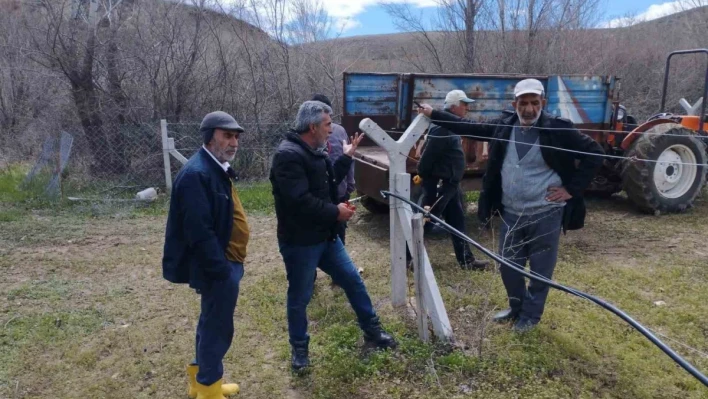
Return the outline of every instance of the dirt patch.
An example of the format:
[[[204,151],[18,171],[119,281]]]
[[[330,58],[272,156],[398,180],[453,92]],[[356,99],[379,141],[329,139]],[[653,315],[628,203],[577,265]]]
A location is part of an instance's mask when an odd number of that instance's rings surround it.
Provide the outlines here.
[[[6,326],[5,338],[38,329],[45,318],[52,319],[46,326],[49,337],[33,335],[20,340],[13,338],[13,353],[18,361],[0,373],[0,397],[144,397],[172,398],[183,396],[183,367],[193,357],[193,338],[198,312],[198,296],[186,287],[169,284],[161,276],[161,260],[165,219],[152,217],[119,220],[32,218],[33,226],[15,226],[19,234],[2,234],[0,246],[10,249],[0,259],[0,267],[4,277],[0,289],[4,298],[0,307],[0,326]],[[290,385],[290,377],[286,359],[269,345],[274,338],[252,333],[250,315],[254,313],[254,301],[240,300],[236,314],[237,336],[228,357],[227,378],[240,383],[249,397],[299,397]],[[267,276],[278,275],[283,268],[275,241],[275,223],[273,217],[251,217],[252,234],[246,271],[242,284],[242,297]],[[88,312],[100,328],[96,331],[77,328],[70,336],[65,333],[75,322],[65,316],[76,312]],[[33,354],[42,352],[45,359],[42,369],[42,384],[36,384],[37,375],[22,372],[37,362]],[[71,228],[62,230],[62,224],[71,224]],[[285,325],[283,307],[280,322]]]

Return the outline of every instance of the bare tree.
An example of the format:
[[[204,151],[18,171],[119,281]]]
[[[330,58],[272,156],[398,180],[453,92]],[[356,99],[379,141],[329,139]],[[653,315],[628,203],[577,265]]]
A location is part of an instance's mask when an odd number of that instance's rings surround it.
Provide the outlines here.
[[[35,11],[43,23],[36,27],[27,24],[28,30],[37,33],[32,36],[34,47],[33,60],[49,70],[59,70],[64,76],[70,85],[75,108],[84,132],[84,136],[94,156],[94,170],[98,173],[109,171],[119,174],[125,172],[127,165],[120,142],[116,140],[111,131],[104,129],[104,118],[101,112],[101,95],[104,90],[97,72],[98,59],[107,46],[100,36],[115,34],[117,29],[111,29],[111,25],[120,23],[117,11],[124,0],[97,2],[88,0],[60,1],[50,1],[42,0]],[[108,68],[117,68],[115,54]],[[117,76],[115,69],[112,73]]]

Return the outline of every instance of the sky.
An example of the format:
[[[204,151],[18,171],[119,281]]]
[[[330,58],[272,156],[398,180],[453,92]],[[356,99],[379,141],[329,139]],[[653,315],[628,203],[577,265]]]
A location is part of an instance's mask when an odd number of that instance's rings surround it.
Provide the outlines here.
[[[338,23],[342,37],[352,36],[391,33],[398,31],[385,11],[379,4],[380,0],[324,0],[323,3],[328,12]],[[700,3],[695,0],[679,0],[675,1],[657,0],[604,0],[602,26],[614,26],[623,25],[628,22],[622,18],[628,15],[634,15],[641,19],[648,20],[658,18],[675,12],[677,5],[684,1],[694,3]],[[434,12],[438,0],[386,0],[390,2],[406,3],[423,12]],[[708,0],[703,2],[708,4]]]

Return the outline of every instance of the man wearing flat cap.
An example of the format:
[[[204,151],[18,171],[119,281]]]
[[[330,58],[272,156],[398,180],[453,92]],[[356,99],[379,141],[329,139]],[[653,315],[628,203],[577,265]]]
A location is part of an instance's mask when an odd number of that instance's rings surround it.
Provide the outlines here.
[[[249,235],[249,228],[244,210],[234,186],[235,174],[229,163],[235,157],[238,146],[239,135],[245,131],[230,114],[220,111],[205,115],[199,130],[203,137],[203,146],[185,165],[175,178],[167,222],[163,262],[163,277],[172,283],[187,284],[201,295],[201,310],[196,333],[196,358],[187,367],[189,382],[188,397],[200,399],[222,399],[226,395],[236,394],[239,390],[238,384],[223,384],[223,359],[231,344],[234,332],[233,318],[239,291],[239,284],[244,272],[244,265]]]
[[[456,134],[474,136],[475,140],[489,141],[489,157],[479,201],[478,216],[486,225],[494,215],[500,215],[502,220],[499,239],[499,252],[504,258],[524,268],[528,262],[531,272],[551,279],[556,263],[561,231],[583,228],[586,211],[583,194],[601,165],[604,152],[599,144],[576,129],[571,121],[549,114],[543,110],[547,103],[543,83],[535,79],[525,79],[517,83],[514,89],[513,114],[483,124],[448,113],[436,111],[424,103],[418,111],[431,118],[435,124],[446,128]],[[527,284],[522,275],[508,267],[502,267],[500,272],[508,296],[509,308],[496,314],[493,319],[498,322],[513,322],[513,329],[519,333],[533,328],[540,322],[549,290],[548,285],[532,280]]]

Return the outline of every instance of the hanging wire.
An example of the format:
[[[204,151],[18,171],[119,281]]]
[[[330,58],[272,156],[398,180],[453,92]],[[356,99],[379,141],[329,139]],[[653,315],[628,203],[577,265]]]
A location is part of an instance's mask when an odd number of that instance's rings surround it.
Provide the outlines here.
[[[505,127],[514,127],[517,125],[512,125],[497,123],[467,121],[465,120],[459,121],[441,120],[431,119],[431,122],[441,122],[453,124],[462,124],[482,126]],[[574,129],[580,130],[586,132],[596,132],[612,134],[628,134],[633,132],[628,132],[602,129],[582,128],[575,127]],[[688,137],[684,134],[675,134],[655,132],[648,132],[635,132],[635,134],[650,135],[657,135],[679,137]],[[568,128],[543,127],[542,130],[568,130]],[[708,135],[698,133],[699,136],[708,137]],[[674,123],[678,124],[680,123],[676,122]]]
[[[560,151],[572,153],[613,159],[628,160],[632,162],[663,163],[668,163],[665,161],[643,159],[635,157],[620,156],[618,155],[592,153],[558,147],[544,145],[537,143],[519,143],[521,144]],[[482,141],[501,141],[511,143],[518,143],[513,140],[494,137],[489,137],[473,135],[459,135],[455,134],[456,136],[470,138],[478,139]],[[699,166],[707,166],[707,164],[675,162],[670,162],[674,165]],[[448,138],[445,136],[432,136],[428,135],[426,139],[441,139]],[[387,133],[401,133],[393,131],[386,130]],[[404,155],[413,160],[417,160],[407,155]],[[680,137],[689,137],[684,135]]]

